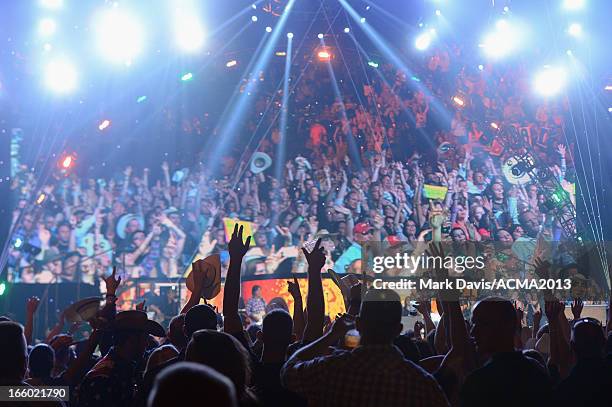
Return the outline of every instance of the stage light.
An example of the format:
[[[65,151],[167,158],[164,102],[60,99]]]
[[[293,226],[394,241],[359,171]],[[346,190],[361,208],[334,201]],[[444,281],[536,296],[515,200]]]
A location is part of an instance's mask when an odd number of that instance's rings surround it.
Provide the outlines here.
[[[254,15],[251,17],[252,22],[256,22],[258,21],[258,17]]]
[[[583,0],[564,0],[563,5],[564,8],[568,10],[577,10],[583,8],[585,1]]]
[[[360,20],[360,21],[362,24],[366,22],[366,18],[364,17],[363,16]]]
[[[379,66],[379,64],[374,61],[370,61],[369,60],[368,65],[374,68],[378,68]]]
[[[112,62],[131,65],[133,58],[141,52],[144,36],[142,28],[138,21],[128,14],[118,9],[111,9],[100,14],[95,21],[98,46],[103,56]]]
[[[292,32],[288,32],[290,33],[287,33],[287,37],[288,39],[292,39],[294,35]]]
[[[415,46],[417,49],[422,51],[427,49],[430,45],[432,41],[432,32],[428,31],[422,33],[416,37],[415,42]]]
[[[63,0],[40,0],[41,7],[42,6],[46,8],[55,9],[61,8],[63,4]]]
[[[181,76],[181,81],[185,82],[193,79],[193,74],[190,72],[186,73]]]
[[[36,200],[36,204],[39,205],[40,205],[44,202],[46,198],[46,194],[45,193],[41,193]]]
[[[288,54],[284,51],[279,51],[275,52],[276,57],[277,56],[284,57]]]
[[[604,89],[604,90],[608,91],[612,91],[612,85],[606,85]]]
[[[484,70],[484,66],[481,64],[479,64],[478,67],[479,70],[482,71]]]
[[[45,80],[47,87],[58,93],[66,93],[75,89],[77,81],[77,74],[74,65],[67,60],[63,59],[57,59],[47,64],[45,71]]]
[[[499,130],[499,125],[495,122],[491,122],[490,125],[493,129],[498,130]]]
[[[505,13],[508,13],[509,12],[509,8],[508,6],[504,6],[503,10],[504,10]]]
[[[109,127],[111,123],[110,120],[106,119],[99,124],[98,128],[101,132],[102,131]]]
[[[144,102],[147,98],[147,96],[145,95],[138,97],[136,101],[137,103],[141,103]]]
[[[455,104],[460,107],[463,107],[465,104],[464,100],[459,96],[454,96],[453,99],[452,99]]]
[[[501,19],[496,24],[495,30],[487,35],[484,40],[482,46],[488,56],[495,58],[500,58],[507,55],[516,49],[521,38],[521,34],[516,27],[510,24],[505,20]]]
[[[609,107],[608,110],[609,113],[612,113],[612,107]]]
[[[439,9],[435,11],[436,16],[441,16],[441,9],[440,11]]]
[[[573,36],[576,37],[578,37],[582,35],[582,27],[580,24],[576,23],[572,23],[568,28],[568,33]]]
[[[237,61],[235,60],[231,60],[226,63],[226,67],[230,68],[235,66],[237,65]]]
[[[38,27],[39,34],[43,36],[50,36],[54,34],[56,30],[56,24],[54,20],[49,18],[45,18],[41,20],[40,21]]]
[[[331,54],[330,52],[325,50],[322,50],[318,52],[317,55],[320,61],[329,61],[331,58]]]
[[[4,294],[6,291],[6,284],[7,283],[4,282],[0,283],[0,296],[4,295]]]
[[[348,33],[346,34],[350,33],[350,29],[349,27],[345,27],[344,29],[344,33]]]
[[[324,34],[323,33],[319,33],[317,36],[318,39],[322,39],[324,38]]]
[[[187,52],[195,52],[199,50],[204,43],[205,37],[204,29],[197,16],[191,13],[181,11],[177,13],[175,20],[175,36],[176,42],[180,49]]]
[[[71,168],[74,165],[75,161],[75,157],[72,155],[67,155],[62,159],[60,163],[60,167],[65,170],[67,170]]]
[[[45,52],[50,52],[52,49],[52,45],[49,43],[45,43],[43,47],[43,48]]]
[[[567,55],[571,57],[573,56],[573,54],[572,50],[569,50],[569,48],[566,52]]]
[[[269,33],[272,32],[272,27],[268,26],[265,28],[265,31]]]
[[[547,65],[535,76],[534,85],[536,92],[544,96],[552,96],[560,92],[564,86],[566,81],[566,73],[564,69]]]

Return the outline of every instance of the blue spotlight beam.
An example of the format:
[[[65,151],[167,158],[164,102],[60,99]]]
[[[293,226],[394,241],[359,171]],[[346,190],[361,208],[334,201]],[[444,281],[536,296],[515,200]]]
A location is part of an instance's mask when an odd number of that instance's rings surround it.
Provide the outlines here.
[[[275,158],[276,162],[275,167],[275,176],[279,181],[279,187],[282,185],[283,177],[282,178],[283,170],[283,165],[285,161],[286,149],[286,137],[288,117],[289,99],[289,87],[291,66],[292,48],[293,38],[288,36],[287,53],[285,62],[284,75],[283,91],[280,122],[279,129],[280,139],[277,148],[277,153]]]
[[[402,70],[412,78],[414,74],[395,53],[385,41],[367,22],[361,24],[361,16],[350,6],[346,0],[339,0],[340,3],[356,23],[361,27],[368,37],[384,55],[387,59]],[[441,115],[445,121],[451,121],[451,114],[445,109],[429,91],[427,88],[419,83],[415,83],[414,85],[416,89],[424,93],[429,98],[432,109],[432,111]]]
[[[254,94],[257,87],[257,81],[249,81],[243,93],[239,97],[237,102],[231,110],[229,116],[230,120],[225,120],[226,125],[222,129],[216,143],[213,147],[210,162],[211,168],[217,168],[223,152],[226,150],[227,146],[231,144],[235,137],[235,133],[248,104],[249,98],[249,94]],[[256,74],[265,69],[271,58],[272,52],[282,32],[288,18],[291,9],[296,0],[290,0],[286,6],[279,21],[259,55],[254,54],[255,61],[253,70],[246,70]]]

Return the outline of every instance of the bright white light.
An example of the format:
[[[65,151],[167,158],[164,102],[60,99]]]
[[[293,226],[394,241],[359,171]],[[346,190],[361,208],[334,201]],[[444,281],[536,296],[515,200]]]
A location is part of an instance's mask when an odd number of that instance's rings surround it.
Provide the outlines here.
[[[323,39],[324,37],[325,36],[321,33],[320,32],[317,36],[318,39]]]
[[[130,65],[134,57],[141,53],[144,38],[144,34],[140,22],[128,14],[116,8],[98,14],[95,22],[98,47],[104,57],[115,63]]]
[[[441,16],[441,12],[439,9],[435,11],[436,16]]]
[[[478,68],[481,72],[484,68],[484,65],[480,64],[479,63]]]
[[[577,10],[583,8],[585,1],[583,0],[564,0],[563,5],[564,8],[570,10]]]
[[[203,27],[197,16],[192,13],[181,11],[179,11],[175,18],[175,32],[177,45],[183,50],[187,52],[194,52],[199,50],[204,43],[205,35]]]
[[[251,19],[253,22],[257,22],[258,21],[258,17],[254,15],[251,17]]]
[[[504,10],[505,13],[509,12],[509,7],[508,6],[504,6],[503,10]]]
[[[560,92],[563,88],[566,82],[566,73],[564,69],[559,67],[553,67],[547,65],[535,76],[534,85],[536,92],[544,96],[552,96]]]
[[[578,37],[582,35],[582,27],[580,24],[576,23],[572,23],[568,28],[568,33],[573,36],[576,37]]]
[[[417,36],[415,40],[415,47],[419,50],[424,50],[428,48],[432,41],[433,34],[431,31],[427,31]]]
[[[364,17],[363,16],[360,20],[360,21],[362,24],[366,22],[366,18]]]
[[[38,29],[39,33],[43,36],[50,36],[54,34],[56,30],[56,24],[54,20],[49,18],[45,18],[39,21]]]
[[[290,33],[287,33],[287,38],[292,39],[294,35],[292,32],[288,32]]]
[[[347,34],[350,32],[350,28],[349,27],[345,27],[344,29],[344,33],[348,33]]]
[[[51,44],[49,43],[45,43],[43,47],[44,51],[46,52],[50,52],[52,49],[53,48]]]
[[[66,93],[76,88],[77,81],[77,75],[75,67],[70,61],[63,59],[58,59],[48,63],[45,69],[45,82],[48,88],[59,93]]]
[[[268,26],[267,26],[265,30],[269,33],[272,32],[272,27]]]
[[[62,7],[63,3],[63,0],[40,0],[41,7],[42,6],[46,8],[55,9]]]
[[[572,55],[573,57],[573,53],[572,50],[568,49],[566,52],[567,55],[571,57]]]
[[[507,21],[502,19],[497,22],[496,25],[495,30],[486,36],[481,46],[483,47],[487,55],[493,58],[500,58],[506,56],[517,48],[522,38],[521,32]]]

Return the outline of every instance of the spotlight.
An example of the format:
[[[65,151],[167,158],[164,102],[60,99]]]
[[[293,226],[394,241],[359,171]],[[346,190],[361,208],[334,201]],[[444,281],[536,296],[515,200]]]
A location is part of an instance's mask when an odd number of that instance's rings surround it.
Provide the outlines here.
[[[235,66],[237,65],[237,61],[235,60],[231,60],[226,63],[226,67],[230,68]]]
[[[417,49],[422,51],[427,49],[430,45],[432,41],[432,32],[428,31],[423,33],[422,33],[416,37],[415,42],[415,46]]]
[[[324,38],[324,34],[323,33],[319,33],[317,36],[318,39],[322,39]]]
[[[284,51],[277,51],[276,53],[275,51],[275,56],[284,57],[288,54]]]
[[[44,202],[46,198],[46,194],[43,192],[44,193],[40,193],[40,194],[36,200],[36,204],[39,205],[40,205]]]
[[[466,106],[465,105],[465,101],[459,96],[454,96],[452,99],[455,104],[460,107]]]
[[[366,18],[364,17],[363,16],[360,20],[360,21],[362,24],[366,22]]]
[[[567,55],[571,57],[573,56],[573,54],[572,50],[568,49],[566,52]]]
[[[499,130],[499,125],[495,122],[491,122],[490,125],[493,129],[498,130]]]
[[[269,33],[272,32],[272,27],[268,26],[265,28],[265,31]]]
[[[534,85],[536,92],[544,96],[552,96],[560,92],[564,86],[566,81],[566,73],[564,69],[558,67],[546,66],[535,76]]]
[[[47,87],[58,93],[66,93],[72,90],[76,87],[77,79],[77,75],[75,67],[68,60],[58,59],[47,64],[45,71],[45,80]]]
[[[141,50],[144,37],[142,28],[139,22],[126,13],[118,9],[111,9],[99,15],[96,21],[96,28],[98,47],[103,56],[112,62],[131,65],[132,60]]]
[[[98,128],[101,132],[102,131],[109,127],[111,123],[110,120],[106,119],[99,124]]]
[[[287,33],[287,37],[288,39],[292,39],[294,35],[292,32],[288,32],[290,33]]]
[[[564,8],[568,10],[577,10],[583,8],[585,1],[583,0],[564,0],[563,5]]]
[[[436,16],[441,16],[441,12],[439,9],[435,11]]]
[[[7,283],[4,282],[0,283],[0,296],[4,295],[4,294],[6,291],[6,284]]]
[[[349,27],[345,27],[344,29],[344,33],[348,33],[347,34],[350,32],[350,28]]]
[[[54,20],[49,18],[45,18],[39,21],[38,30],[41,36],[50,36],[54,34],[56,30],[56,24]]]
[[[484,66],[481,64],[479,64],[478,67],[479,70],[482,71],[484,70]]]
[[[258,17],[254,15],[251,17],[252,22],[256,22],[258,21]]]
[[[331,53],[328,51],[326,50],[322,50],[318,52],[317,55],[320,61],[329,61],[331,58]]]
[[[200,49],[204,43],[205,35],[202,25],[196,15],[180,11],[175,18],[175,34],[176,42],[180,49],[187,52],[194,52]]]
[[[369,60],[368,65],[374,68],[378,68],[379,66],[380,65],[376,62],[374,61],[370,61]]]
[[[612,91],[612,85],[606,85],[604,88],[604,90],[608,91]]]
[[[40,3],[42,7],[53,9],[57,9],[63,6],[63,0],[40,0]]]
[[[181,76],[181,81],[185,82],[189,81],[193,79],[193,74],[190,72],[186,73]]]
[[[49,43],[45,43],[43,47],[43,48],[45,52],[50,52],[52,49],[52,45]]]
[[[508,6],[504,6],[503,10],[504,10],[505,13],[508,13],[509,12],[509,8]]]
[[[582,35],[582,27],[580,24],[576,23],[572,23],[568,28],[568,33],[573,36],[576,37],[578,37]]]
[[[521,38],[520,32],[512,25],[505,20],[501,19],[496,24],[495,30],[486,36],[482,45],[487,55],[494,58],[502,58],[516,49]]]
[[[76,158],[74,154],[68,154],[64,156],[64,157],[60,159],[59,164],[58,162],[60,168],[64,170],[67,170],[74,166],[75,162],[76,162]]]
[[[137,103],[141,103],[145,101],[146,101],[147,97],[146,95],[141,95],[143,96],[138,97],[136,101]]]

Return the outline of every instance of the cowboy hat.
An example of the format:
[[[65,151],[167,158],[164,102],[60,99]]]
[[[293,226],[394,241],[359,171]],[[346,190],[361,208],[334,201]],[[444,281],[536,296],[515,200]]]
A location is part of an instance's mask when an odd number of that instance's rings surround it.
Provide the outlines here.
[[[193,267],[202,267],[205,274],[203,287],[201,293],[202,298],[209,300],[215,297],[219,294],[221,286],[221,262],[219,254],[213,254],[203,259],[198,260],[192,265],[192,270],[187,277],[186,285],[189,290],[193,292],[195,285],[194,278]]]
[[[112,328],[115,332],[126,331],[138,331],[158,337],[163,337],[166,335],[163,327],[158,323],[147,318],[147,315],[144,311],[132,310],[119,312],[112,323]]]

